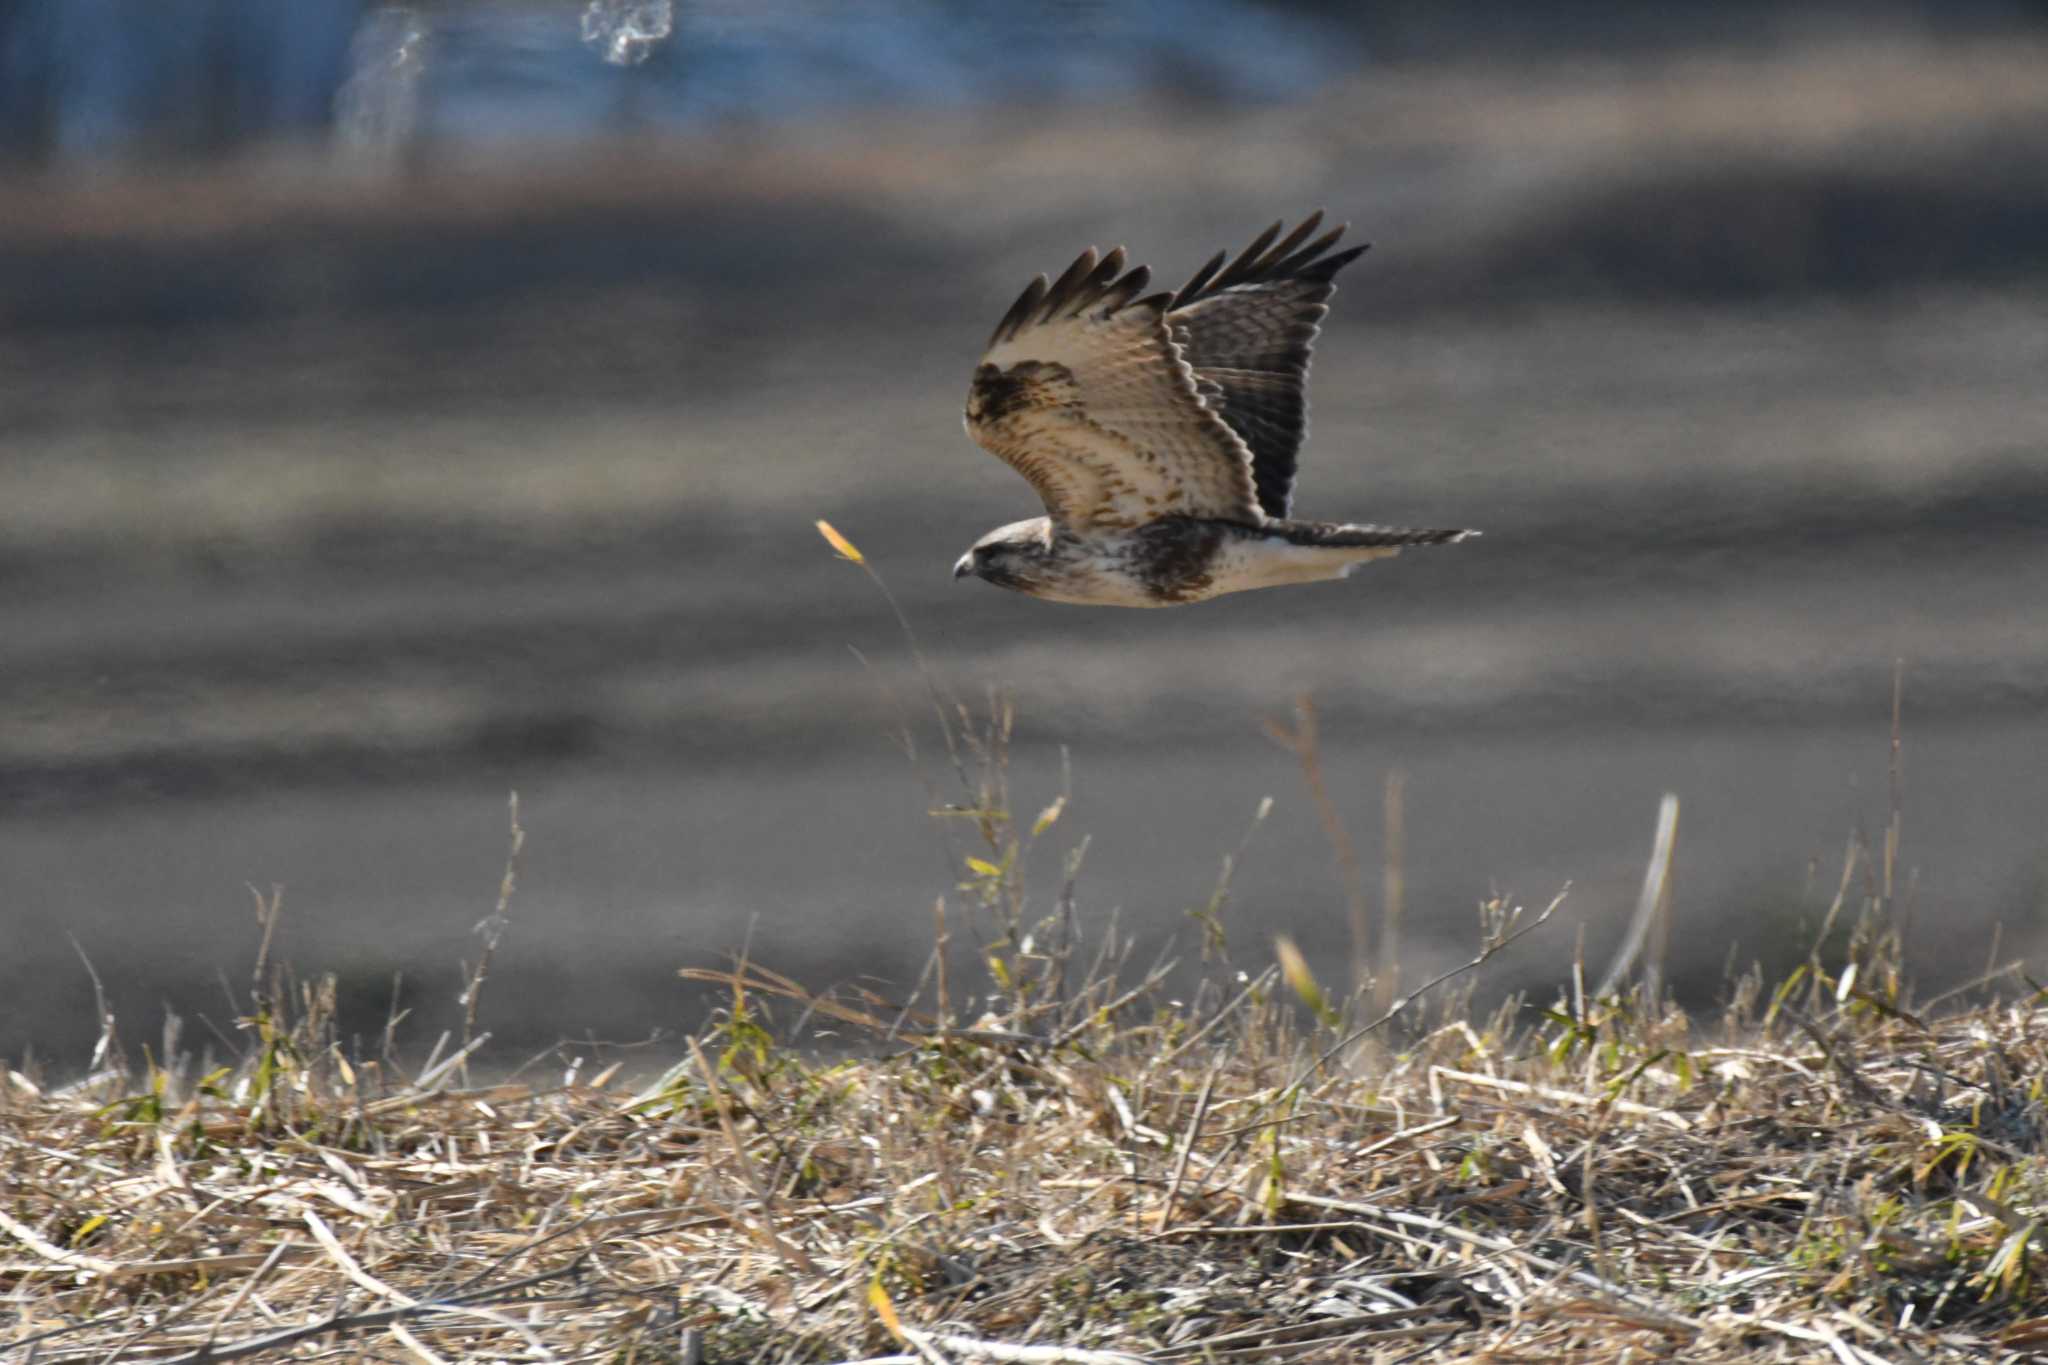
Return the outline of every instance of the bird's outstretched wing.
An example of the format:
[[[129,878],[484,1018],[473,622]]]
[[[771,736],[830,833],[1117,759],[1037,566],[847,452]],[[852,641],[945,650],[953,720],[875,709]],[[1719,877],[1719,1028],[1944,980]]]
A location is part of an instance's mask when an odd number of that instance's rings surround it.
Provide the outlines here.
[[[1167,329],[1168,294],[1140,297],[1150,277],[1142,265],[1126,272],[1121,247],[1099,259],[1090,248],[1052,285],[1037,276],[999,323],[974,375],[966,407],[966,428],[978,443],[1019,471],[1040,495],[1056,525],[1083,532],[1130,529],[1162,517],[1181,515],[1261,523],[1248,448],[1199,396],[1195,377]]]
[[[1311,241],[1324,216],[1319,210],[1281,239],[1282,223],[1276,222],[1233,259],[1219,252],[1170,300],[1166,319],[1170,333],[1195,376],[1202,399],[1249,447],[1258,502],[1268,517],[1288,516],[1300,450],[1308,432],[1306,388],[1312,345],[1335,288],[1334,275],[1368,248],[1363,245],[1331,253],[1347,227],[1341,224]]]

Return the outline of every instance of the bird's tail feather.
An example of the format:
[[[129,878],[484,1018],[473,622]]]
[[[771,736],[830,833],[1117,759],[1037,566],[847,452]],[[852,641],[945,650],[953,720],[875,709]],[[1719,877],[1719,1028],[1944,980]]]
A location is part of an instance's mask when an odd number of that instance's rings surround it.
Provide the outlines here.
[[[1479,535],[1479,531],[1468,529],[1431,529],[1285,520],[1273,523],[1271,528],[1280,532],[1290,543],[1306,547],[1367,549],[1374,548],[1396,549],[1407,546],[1450,544]]]

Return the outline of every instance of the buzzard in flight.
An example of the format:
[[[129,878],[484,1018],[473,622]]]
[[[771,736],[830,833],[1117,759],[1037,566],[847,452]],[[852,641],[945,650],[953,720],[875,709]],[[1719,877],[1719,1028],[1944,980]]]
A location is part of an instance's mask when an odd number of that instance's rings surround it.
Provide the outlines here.
[[[972,380],[964,418],[970,435],[1032,483],[1049,514],[992,530],[959,559],[953,571],[1050,601],[1146,608],[1186,604],[1242,590],[1344,577],[1360,563],[1395,555],[1405,546],[1453,543],[1477,532],[1295,520],[1289,514],[1299,452],[1307,427],[1306,381],[1311,348],[1339,272],[1367,247],[1335,251],[1343,225],[1317,236],[1320,211],[1286,234],[1276,222],[1233,259],[1220,252],[1176,293],[1144,294],[1151,274],[1143,265],[1126,271],[1124,251],[1084,252],[1054,284],[1037,276],[999,322]]]

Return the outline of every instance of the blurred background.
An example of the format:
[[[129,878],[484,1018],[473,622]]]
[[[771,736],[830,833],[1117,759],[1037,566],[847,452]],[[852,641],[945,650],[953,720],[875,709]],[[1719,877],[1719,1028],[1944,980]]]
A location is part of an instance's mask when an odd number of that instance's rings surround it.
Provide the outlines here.
[[[1642,878],[1660,792],[1680,795],[1670,975],[1690,1004],[1711,1006],[1731,966],[1801,957],[1852,843],[1891,821],[1893,675],[1902,666],[1899,898],[1922,982],[1950,983],[2048,940],[2048,6],[2018,0],[1907,4],[1317,3],[1313,0],[869,0],[0,0],[0,1054],[83,1068],[96,1030],[89,959],[131,1043],[184,1013],[188,1042],[228,1032],[257,943],[251,891],[284,887],[278,956],[341,976],[351,1026],[374,1036],[401,974],[408,1047],[444,1028],[499,886],[513,788],[529,840],[482,1018],[504,1051],[694,1027],[708,1003],[674,975],[739,950],[812,982],[915,978],[962,868],[893,732],[907,721],[944,790],[922,691],[886,602],[811,529],[829,517],[894,587],[942,682],[972,700],[1003,686],[1018,708],[1011,776],[1027,816],[1072,782],[1066,814],[1031,855],[1041,905],[1084,835],[1079,915],[1137,932],[1146,959],[1209,893],[1264,795],[1277,805],[1239,859],[1227,922],[1247,963],[1286,931],[1337,981],[1349,953],[1344,890],[1295,761],[1261,725],[1314,695],[1327,783],[1379,898],[1385,782],[1403,773],[1408,980],[1471,954],[1477,902],[1497,894],[1539,905],[1571,882],[1560,922],[1491,967],[1484,990],[1554,991],[1579,943],[1596,968],[1614,948]],[[1301,513],[1487,531],[1332,583],[1160,613],[1087,612],[950,581],[951,561],[984,530],[1038,510],[1026,486],[962,436],[958,406],[986,330],[1032,273],[1121,242],[1171,285],[1212,252],[1323,205],[1376,247],[1347,273],[1318,352]]]

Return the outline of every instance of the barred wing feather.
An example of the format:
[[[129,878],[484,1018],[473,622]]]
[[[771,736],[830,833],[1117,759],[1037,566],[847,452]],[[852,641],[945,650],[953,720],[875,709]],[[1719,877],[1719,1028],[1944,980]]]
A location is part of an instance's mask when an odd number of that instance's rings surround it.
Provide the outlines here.
[[[1343,224],[1315,237],[1324,215],[1318,210],[1283,238],[1277,221],[1233,259],[1219,252],[1170,301],[1166,319],[1172,337],[1195,376],[1202,399],[1250,449],[1258,501],[1268,517],[1288,516],[1301,448],[1307,436],[1307,382],[1312,346],[1335,290],[1334,275],[1368,248],[1363,245],[1331,252],[1347,228]]]
[[[1018,470],[1039,494],[1056,526],[1082,533],[1127,530],[1168,515],[1213,518],[1257,524],[1263,521],[1246,443],[1204,401],[1166,321],[1169,294],[1140,297],[1150,277],[1144,266],[1125,271],[1121,248],[1100,259],[1089,249],[1051,286],[1038,276],[999,323],[973,378],[966,409],[966,428],[979,444]]]

